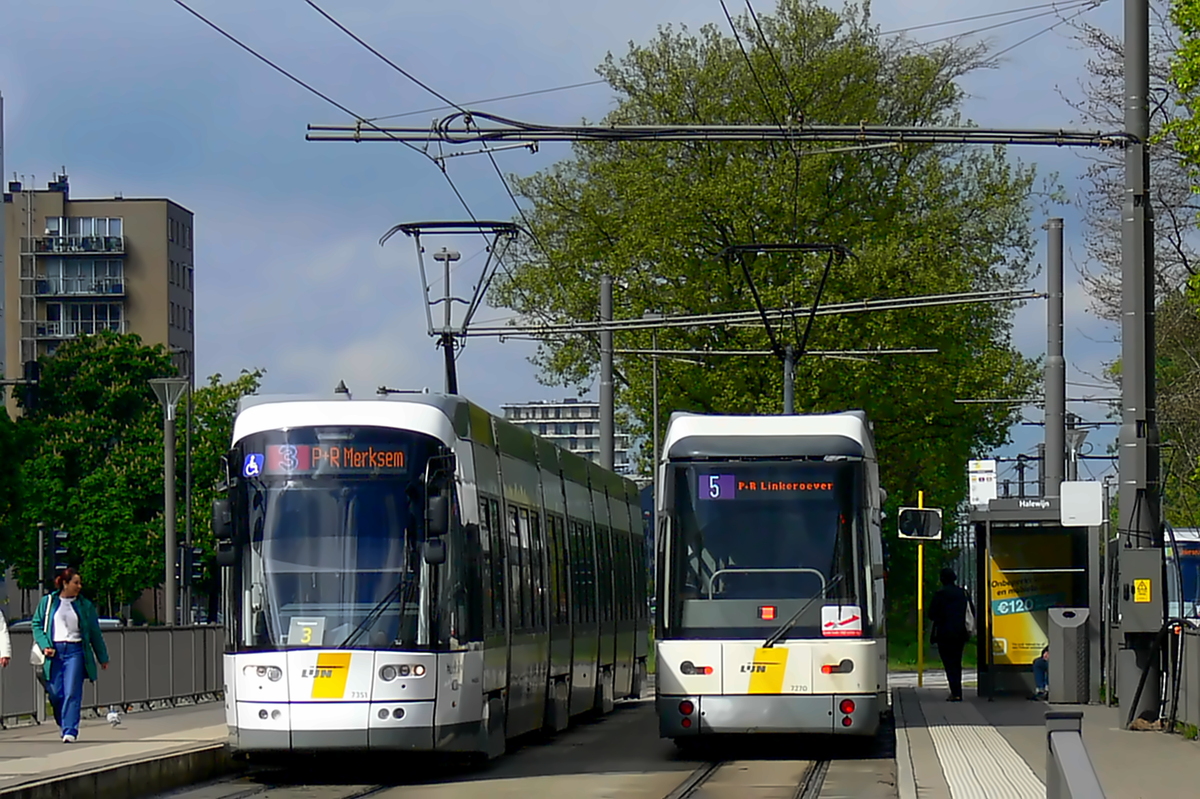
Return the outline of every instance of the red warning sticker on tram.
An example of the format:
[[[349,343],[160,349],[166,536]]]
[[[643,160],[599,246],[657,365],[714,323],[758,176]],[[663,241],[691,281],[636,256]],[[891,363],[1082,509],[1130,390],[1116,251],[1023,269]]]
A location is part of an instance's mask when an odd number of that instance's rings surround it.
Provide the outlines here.
[[[822,608],[822,635],[826,637],[861,637],[863,633],[862,617],[860,607],[851,605],[827,605]]]

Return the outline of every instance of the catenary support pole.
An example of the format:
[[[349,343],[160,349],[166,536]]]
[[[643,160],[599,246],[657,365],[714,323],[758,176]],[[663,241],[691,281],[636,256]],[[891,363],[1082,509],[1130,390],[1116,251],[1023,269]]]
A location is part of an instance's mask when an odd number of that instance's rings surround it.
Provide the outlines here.
[[[1045,409],[1045,463],[1045,497],[1058,497],[1064,477],[1066,390],[1066,372],[1063,347],[1063,221],[1060,217],[1048,220],[1047,289],[1047,355],[1044,375]]]
[[[1159,456],[1155,401],[1154,257],[1148,142],[1150,136],[1149,113],[1149,0],[1124,0],[1124,129],[1132,138],[1125,151],[1125,188],[1122,212],[1122,352],[1122,423],[1119,434],[1119,497],[1118,528],[1121,536],[1119,576],[1121,592],[1143,580],[1159,583],[1162,571],[1141,573],[1147,560],[1137,551],[1161,548],[1159,505]],[[1158,718],[1160,702],[1159,658],[1153,656],[1153,643],[1162,620],[1144,607],[1127,604],[1121,618],[1121,640],[1118,645],[1118,696],[1123,721],[1131,715]],[[1144,670],[1146,679],[1136,707],[1131,707]]]
[[[613,387],[613,335],[611,329],[600,332],[600,352],[601,356],[600,373],[599,445],[600,461],[601,467],[610,470],[614,469],[614,419],[615,413]],[[600,281],[600,322],[612,321],[613,316],[613,284],[611,275],[602,275]]]

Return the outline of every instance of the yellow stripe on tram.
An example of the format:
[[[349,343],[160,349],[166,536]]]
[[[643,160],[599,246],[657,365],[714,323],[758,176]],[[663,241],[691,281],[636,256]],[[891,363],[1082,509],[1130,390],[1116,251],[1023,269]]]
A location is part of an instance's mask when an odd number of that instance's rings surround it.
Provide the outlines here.
[[[788,654],[788,650],[784,648],[772,648],[756,648],[748,690],[750,694],[778,694],[782,693]]]
[[[351,654],[343,651],[333,653],[318,653],[316,667],[316,674],[314,678],[311,699],[343,699],[347,683]]]

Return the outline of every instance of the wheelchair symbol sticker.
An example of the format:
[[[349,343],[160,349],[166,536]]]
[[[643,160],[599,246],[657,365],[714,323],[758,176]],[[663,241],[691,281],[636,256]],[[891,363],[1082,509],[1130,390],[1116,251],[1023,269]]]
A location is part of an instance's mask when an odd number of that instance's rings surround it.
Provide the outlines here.
[[[243,469],[243,477],[254,477],[259,476],[262,472],[264,464],[264,454],[251,453],[246,456]]]

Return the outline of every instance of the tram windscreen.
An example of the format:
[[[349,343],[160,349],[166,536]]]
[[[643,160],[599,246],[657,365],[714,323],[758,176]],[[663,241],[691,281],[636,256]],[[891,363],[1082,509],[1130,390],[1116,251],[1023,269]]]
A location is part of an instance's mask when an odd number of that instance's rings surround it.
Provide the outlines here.
[[[306,428],[253,435],[240,444],[244,510],[248,514],[251,556],[244,565],[243,585],[250,589],[253,620],[247,619],[247,645],[270,647],[370,647],[412,646],[417,642],[420,548],[423,537],[426,463],[440,450],[438,442],[422,434],[377,428]]]
[[[820,636],[822,608],[827,605],[856,605],[860,582],[856,575],[858,538],[861,524],[861,463],[852,461],[792,461],[784,462],[699,463],[678,466],[674,472],[671,562],[671,631],[678,637],[737,636],[739,628],[748,636],[758,636],[813,600],[795,628],[795,637]],[[764,605],[773,609],[768,618],[760,610]]]

